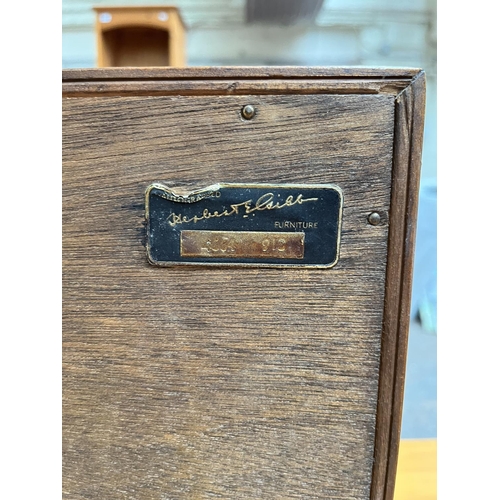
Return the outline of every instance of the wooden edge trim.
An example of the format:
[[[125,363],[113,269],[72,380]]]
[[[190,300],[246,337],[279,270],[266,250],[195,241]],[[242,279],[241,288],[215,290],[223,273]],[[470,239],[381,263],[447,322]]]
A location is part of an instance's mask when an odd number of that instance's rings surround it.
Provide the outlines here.
[[[401,92],[408,84],[405,80],[390,79],[384,80],[360,79],[353,80],[345,78],[333,80],[314,80],[310,79],[292,80],[281,79],[267,80],[229,80],[159,81],[111,81],[63,82],[62,88],[64,97],[72,97],[153,96],[184,95],[255,95],[278,94],[391,94],[395,96]]]
[[[407,79],[409,83],[422,70],[410,68],[378,68],[336,67],[289,67],[285,66],[267,67],[260,67],[229,67],[200,67],[178,68],[171,67],[155,68],[96,68],[66,69],[62,70],[62,82],[81,81],[123,80],[128,81],[139,80],[177,80],[236,79],[240,80],[249,79],[301,79],[305,78],[316,79],[356,78],[385,79]]]
[[[416,229],[425,106],[425,75],[422,70],[410,84],[395,98],[395,124],[393,174],[391,189],[391,201],[389,223],[388,253],[380,367],[380,382],[378,399],[373,471],[372,478],[371,500],[393,500],[400,437],[411,299],[411,289]]]

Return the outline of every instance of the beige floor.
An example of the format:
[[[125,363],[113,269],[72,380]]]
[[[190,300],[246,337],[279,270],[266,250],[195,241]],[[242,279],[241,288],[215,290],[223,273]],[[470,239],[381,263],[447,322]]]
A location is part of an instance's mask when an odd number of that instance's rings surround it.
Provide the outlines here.
[[[435,500],[437,497],[437,443],[436,439],[408,439],[401,440],[396,481],[394,500]]]

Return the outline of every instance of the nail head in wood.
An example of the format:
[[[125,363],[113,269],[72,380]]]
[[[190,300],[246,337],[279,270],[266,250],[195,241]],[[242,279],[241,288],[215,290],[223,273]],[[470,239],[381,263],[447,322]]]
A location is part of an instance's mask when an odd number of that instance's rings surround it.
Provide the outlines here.
[[[377,212],[372,212],[368,217],[368,221],[371,225],[375,226],[379,225],[381,221],[381,217],[379,213]]]
[[[247,120],[249,120],[253,118],[255,114],[255,110],[253,106],[249,105],[247,105],[242,108],[242,116]]]

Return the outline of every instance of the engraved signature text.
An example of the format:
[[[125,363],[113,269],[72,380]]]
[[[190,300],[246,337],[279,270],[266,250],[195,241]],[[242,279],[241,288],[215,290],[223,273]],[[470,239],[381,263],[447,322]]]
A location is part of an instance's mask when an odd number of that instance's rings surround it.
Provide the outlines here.
[[[217,211],[211,212],[205,208],[201,214],[190,217],[181,214],[171,213],[167,219],[169,225],[173,227],[179,224],[192,222],[195,223],[202,220],[219,217],[224,217],[242,214],[247,215],[258,211],[269,210],[277,210],[303,203],[317,201],[319,198],[303,198],[303,194],[299,194],[295,197],[292,195],[288,196],[284,202],[280,203],[274,200],[274,193],[270,192],[260,196],[254,204],[252,199],[239,203],[230,205],[231,209],[226,209],[221,212]]]

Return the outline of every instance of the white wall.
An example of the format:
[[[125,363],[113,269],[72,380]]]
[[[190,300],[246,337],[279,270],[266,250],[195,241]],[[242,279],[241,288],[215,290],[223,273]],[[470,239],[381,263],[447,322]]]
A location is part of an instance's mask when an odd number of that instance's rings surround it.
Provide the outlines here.
[[[423,67],[430,73],[435,73],[435,3],[425,0],[325,0],[314,24],[289,27],[245,24],[245,0],[177,0],[174,4],[178,7],[188,28],[187,49],[188,65],[240,65],[244,64],[357,65],[412,66]],[[93,67],[96,59],[93,5],[152,5],[166,3],[153,0],[142,1],[122,0],[63,0],[63,67]]]

